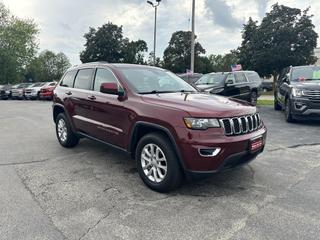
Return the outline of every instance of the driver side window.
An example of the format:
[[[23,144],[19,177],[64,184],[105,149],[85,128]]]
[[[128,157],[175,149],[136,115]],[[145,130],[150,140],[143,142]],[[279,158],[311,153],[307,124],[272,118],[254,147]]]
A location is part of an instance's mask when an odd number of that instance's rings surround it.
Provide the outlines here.
[[[226,79],[226,83],[231,84],[235,84],[235,77],[233,73],[230,74],[229,73]]]
[[[117,83],[118,85],[118,81],[117,80],[111,71],[107,69],[99,68],[98,68],[96,72],[96,74],[94,84],[94,91],[100,92],[100,88],[102,83]]]

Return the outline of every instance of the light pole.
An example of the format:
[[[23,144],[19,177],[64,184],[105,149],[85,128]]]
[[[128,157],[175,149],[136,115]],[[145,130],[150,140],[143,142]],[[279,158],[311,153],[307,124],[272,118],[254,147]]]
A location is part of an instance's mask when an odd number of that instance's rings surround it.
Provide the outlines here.
[[[156,41],[157,24],[157,9],[160,4],[161,0],[156,0],[156,3],[155,3],[151,1],[147,1],[147,3],[151,5],[155,10],[154,28],[154,43],[153,60],[153,64],[156,65],[156,43],[157,39]]]
[[[192,24],[191,41],[191,65],[190,69],[193,74],[194,72],[195,56],[195,0],[192,0]]]

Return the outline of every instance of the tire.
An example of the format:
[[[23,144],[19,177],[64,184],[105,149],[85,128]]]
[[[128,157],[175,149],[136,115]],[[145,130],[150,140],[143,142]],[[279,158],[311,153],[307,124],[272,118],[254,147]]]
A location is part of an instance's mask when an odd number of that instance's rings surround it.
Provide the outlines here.
[[[292,115],[291,104],[291,103],[290,99],[286,99],[285,104],[285,115],[286,121],[290,123],[294,122],[294,119]]]
[[[71,148],[76,146],[79,142],[79,138],[72,130],[69,122],[65,114],[63,113],[61,113],[57,116],[56,121],[56,135],[60,144],[64,147],[67,148]]]
[[[279,104],[278,100],[275,98],[274,103],[274,108],[277,112],[278,111],[282,110],[282,108]]]
[[[252,91],[249,96],[249,101],[251,105],[256,106],[257,104],[257,102],[258,96],[256,91]]]
[[[145,184],[150,188],[155,191],[165,193],[163,192],[168,192],[178,188],[181,184],[183,176],[178,160],[177,156],[168,137],[161,133],[152,133],[146,135],[142,137],[137,146],[135,157],[139,174]],[[152,156],[152,152],[154,153],[154,158],[150,158],[146,152],[146,149]],[[148,177],[148,171],[151,174]],[[152,146],[154,150],[152,151]]]

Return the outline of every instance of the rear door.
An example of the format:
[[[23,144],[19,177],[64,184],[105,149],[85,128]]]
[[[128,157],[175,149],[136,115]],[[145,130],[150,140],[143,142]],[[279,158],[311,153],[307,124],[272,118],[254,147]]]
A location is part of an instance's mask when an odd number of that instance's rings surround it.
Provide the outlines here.
[[[85,68],[83,69],[79,69],[76,76],[74,83],[74,88],[73,88],[69,97],[71,100],[73,108],[73,113],[72,118],[76,129],[86,134],[90,134],[92,130],[92,126],[90,114],[91,102],[90,96],[92,95],[92,86],[93,82],[94,68]]]

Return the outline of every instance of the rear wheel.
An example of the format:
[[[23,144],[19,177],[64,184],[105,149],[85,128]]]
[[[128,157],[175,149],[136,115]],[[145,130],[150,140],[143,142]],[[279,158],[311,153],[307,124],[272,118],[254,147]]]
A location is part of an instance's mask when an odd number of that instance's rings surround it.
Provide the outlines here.
[[[139,142],[136,151],[136,159],[138,171],[140,176],[145,184],[150,188],[156,191],[161,192],[168,192],[175,189],[180,186],[183,177],[181,169],[175,152],[170,141],[164,134],[158,133],[152,133],[143,137]]]
[[[77,145],[79,141],[79,137],[72,131],[70,124],[65,114],[63,113],[61,113],[57,116],[56,121],[56,134],[60,144],[64,147],[69,148],[71,148]]]
[[[288,98],[285,102],[285,113],[286,121],[289,122],[294,122],[294,119],[292,115],[291,104],[290,98],[289,100]]]

